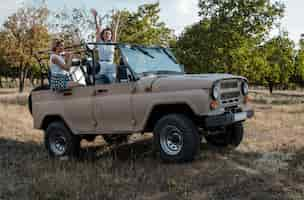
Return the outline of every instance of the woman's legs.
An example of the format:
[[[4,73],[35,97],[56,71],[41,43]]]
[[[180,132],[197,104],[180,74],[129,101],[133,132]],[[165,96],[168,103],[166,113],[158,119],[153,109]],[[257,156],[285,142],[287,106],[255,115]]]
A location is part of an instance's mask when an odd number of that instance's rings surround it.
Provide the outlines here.
[[[112,63],[106,62],[100,62],[100,70],[99,74],[105,76],[106,78],[109,82],[110,83],[112,83],[116,81],[116,65]],[[107,81],[106,82],[107,84]]]

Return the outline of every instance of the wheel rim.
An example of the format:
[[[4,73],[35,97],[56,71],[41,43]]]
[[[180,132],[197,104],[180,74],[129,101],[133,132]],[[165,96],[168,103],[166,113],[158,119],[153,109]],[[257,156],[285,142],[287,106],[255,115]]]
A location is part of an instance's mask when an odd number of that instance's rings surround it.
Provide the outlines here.
[[[181,130],[174,126],[167,126],[163,132],[160,136],[160,141],[161,147],[165,152],[166,154],[171,155],[175,155],[179,154],[183,146],[183,135]]]
[[[55,134],[54,136],[50,137],[50,148],[53,153],[57,156],[62,156],[66,151],[66,145],[67,147],[66,139],[63,135],[59,134]]]

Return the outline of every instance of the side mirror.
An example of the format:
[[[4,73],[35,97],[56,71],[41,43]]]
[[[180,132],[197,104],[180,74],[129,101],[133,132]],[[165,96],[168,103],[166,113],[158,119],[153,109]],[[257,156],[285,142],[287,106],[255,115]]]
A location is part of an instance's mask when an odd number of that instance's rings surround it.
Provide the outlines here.
[[[126,66],[118,66],[117,77],[118,77],[118,81],[121,82],[128,82],[129,80],[128,74],[127,70],[128,70]]]

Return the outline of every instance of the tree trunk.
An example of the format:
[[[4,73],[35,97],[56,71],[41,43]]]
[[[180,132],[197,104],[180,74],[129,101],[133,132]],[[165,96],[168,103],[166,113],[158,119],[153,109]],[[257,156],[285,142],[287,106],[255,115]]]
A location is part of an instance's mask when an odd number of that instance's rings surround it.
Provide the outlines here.
[[[42,74],[40,80],[40,85],[43,86],[44,84],[44,78]]]
[[[271,82],[269,82],[269,91],[271,95],[273,92],[273,83]]]
[[[35,81],[34,77],[32,73],[30,73],[29,78],[31,86],[33,89],[35,86]]]
[[[118,36],[119,38],[118,34],[119,26],[120,26],[120,22],[121,12],[119,12],[118,15],[117,19],[115,23],[114,32],[114,42],[117,42],[118,40]]]
[[[24,89],[24,83],[21,81],[23,80],[22,75],[23,71],[22,73],[21,71],[18,77],[19,83],[19,93],[22,93]]]
[[[21,63],[18,69],[18,73],[19,87],[19,93],[22,93],[24,88],[23,89],[22,78],[22,72],[23,70],[22,69],[23,67]]]
[[[23,83],[23,90],[25,87],[25,82],[27,78],[29,69],[28,68],[27,66],[25,69],[24,68],[22,83],[23,81],[22,85]]]
[[[13,87],[16,88],[17,86],[17,79],[16,81],[17,78],[15,76],[11,78],[11,84],[13,84],[9,87]]]
[[[29,68],[25,67],[20,66],[19,77],[19,93],[22,93],[24,90],[25,82],[26,76],[27,78],[28,69]]]

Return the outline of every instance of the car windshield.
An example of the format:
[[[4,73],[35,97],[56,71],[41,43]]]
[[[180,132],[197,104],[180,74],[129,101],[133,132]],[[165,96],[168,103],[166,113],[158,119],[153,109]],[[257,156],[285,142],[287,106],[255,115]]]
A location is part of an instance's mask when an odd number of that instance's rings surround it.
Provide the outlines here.
[[[127,59],[128,63],[135,73],[139,75],[143,76],[147,74],[182,74],[183,72],[182,68],[177,62],[171,51],[167,49],[159,47],[153,47],[146,48],[148,47],[134,46],[122,46],[121,50],[123,54]]]

